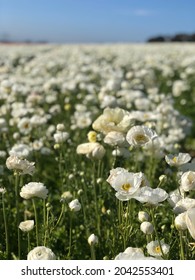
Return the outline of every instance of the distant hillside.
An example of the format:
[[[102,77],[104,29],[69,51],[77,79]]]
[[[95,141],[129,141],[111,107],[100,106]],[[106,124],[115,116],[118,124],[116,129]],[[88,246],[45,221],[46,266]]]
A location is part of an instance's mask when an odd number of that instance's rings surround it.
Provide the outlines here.
[[[147,42],[195,42],[195,33],[191,34],[179,33],[181,34],[177,34],[173,36],[165,36],[159,35],[161,36],[152,37],[147,40]]]

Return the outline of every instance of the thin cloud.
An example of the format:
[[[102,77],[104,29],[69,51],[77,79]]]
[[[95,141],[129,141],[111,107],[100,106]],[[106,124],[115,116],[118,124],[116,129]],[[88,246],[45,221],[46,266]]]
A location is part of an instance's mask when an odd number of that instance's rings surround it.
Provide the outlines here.
[[[138,10],[134,10],[133,13],[134,15],[139,16],[149,16],[154,15],[154,11],[150,10],[142,9],[136,9]]]
[[[156,11],[152,10],[142,9],[137,9],[135,10],[119,10],[117,11],[119,15],[120,14],[126,16],[138,16],[143,17],[152,16],[156,14]]]

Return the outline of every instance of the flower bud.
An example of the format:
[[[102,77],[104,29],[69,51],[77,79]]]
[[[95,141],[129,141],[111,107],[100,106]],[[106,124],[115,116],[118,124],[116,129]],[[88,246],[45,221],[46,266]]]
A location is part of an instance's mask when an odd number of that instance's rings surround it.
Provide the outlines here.
[[[141,222],[148,221],[149,220],[149,216],[147,212],[143,211],[139,211],[138,216],[138,220]]]
[[[88,242],[90,246],[97,244],[98,244],[98,238],[95,234],[91,234],[88,239]]]
[[[76,212],[80,211],[81,207],[81,205],[79,201],[77,200],[79,199],[74,199],[76,200],[72,200],[69,204],[69,207],[71,211]]]
[[[142,222],[140,226],[141,231],[145,233],[146,234],[152,234],[154,230],[154,229],[153,225],[149,222],[145,221],[146,222]]]
[[[176,217],[174,222],[175,224],[176,229],[179,230],[186,230],[187,228],[186,222],[185,220],[186,216],[186,212],[182,213],[177,216]]]

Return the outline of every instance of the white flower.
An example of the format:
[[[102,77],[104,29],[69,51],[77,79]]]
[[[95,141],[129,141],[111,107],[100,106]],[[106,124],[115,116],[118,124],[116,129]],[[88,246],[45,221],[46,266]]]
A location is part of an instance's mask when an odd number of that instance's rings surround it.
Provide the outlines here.
[[[90,142],[88,143],[84,143],[77,146],[77,151],[76,149],[77,154],[83,154],[87,156],[89,158],[101,160],[105,154],[105,150],[103,146],[100,144],[96,142]]]
[[[98,244],[98,238],[95,234],[91,234],[88,238],[88,242],[90,246],[97,244]]]
[[[138,214],[138,219],[140,222],[149,221],[149,216],[147,212],[143,211],[139,211]]]
[[[176,226],[177,230],[185,230],[187,229],[186,220],[186,212],[185,212],[183,213],[182,213],[177,216],[176,217],[174,222],[175,224],[175,228]]]
[[[69,137],[69,133],[68,132],[58,131],[58,132],[54,134],[54,137],[55,143],[64,143]]]
[[[0,188],[0,194],[2,194],[2,195],[6,193],[6,189],[4,188]]]
[[[175,190],[169,193],[169,195],[168,199],[167,199],[171,207],[175,207],[175,206],[179,200],[180,201],[182,198],[182,197],[178,189]]]
[[[19,228],[24,232],[28,232],[32,230],[34,226],[34,220],[27,220],[25,221],[24,221],[19,224]]]
[[[27,260],[56,260],[56,256],[55,255],[52,251],[52,250],[44,246],[39,246],[37,247],[36,247],[28,253],[27,258]]]
[[[61,196],[61,202],[66,201],[71,201],[71,200],[73,196],[71,192],[69,191],[64,192]]]
[[[153,225],[149,222],[147,221],[145,221],[141,223],[140,228],[141,231],[146,234],[152,234],[154,230],[154,229]]]
[[[135,146],[143,146],[147,143],[151,141],[157,137],[157,133],[148,127],[143,125],[141,126],[135,126],[130,129],[127,134],[126,139],[130,145]]]
[[[112,131],[108,133],[105,137],[103,141],[107,144],[113,146],[119,146],[119,147],[123,146],[127,146],[127,142],[123,133],[122,132]]]
[[[131,117],[129,112],[124,110],[120,108],[105,108],[102,115],[101,115],[96,119],[92,125],[93,129],[97,131],[104,133],[102,134],[106,134],[109,132],[113,131],[124,132],[124,133],[128,131],[128,130],[132,125],[134,121]]]
[[[56,127],[57,131],[64,131],[65,127],[63,123],[59,123],[59,125],[58,123]]]
[[[16,156],[20,158],[27,158],[30,154],[32,152],[32,148],[25,144],[15,144],[11,149],[9,152],[9,155],[12,156]]]
[[[127,247],[129,248],[126,248],[124,252],[118,254],[115,258],[115,260],[142,260],[149,259],[151,260],[156,258],[150,257],[145,257],[143,251],[139,248]]]
[[[31,124],[30,119],[25,117],[26,118],[23,118],[19,121],[18,126],[19,129],[21,133],[26,135],[30,133],[32,129],[32,125]]]
[[[74,199],[76,200],[72,200],[69,204],[69,207],[71,211],[76,212],[80,211],[81,207],[81,205],[79,201],[77,200],[79,199]]]
[[[186,215],[186,224],[190,234],[195,241],[195,208],[190,208],[192,209],[187,210]]]
[[[169,251],[170,246],[167,244],[165,244],[162,240],[160,241],[161,247],[160,249],[160,246],[158,241],[151,241],[151,242],[147,244],[146,249],[147,247],[148,254],[150,254],[152,256],[157,256],[155,257],[162,256],[162,253],[163,251],[163,254],[167,254]],[[161,252],[161,248],[162,248],[162,250]]]
[[[25,199],[37,198],[46,199],[48,193],[48,189],[42,184],[44,183],[36,182],[30,182],[22,187],[20,194],[21,197]]]
[[[183,173],[183,175],[181,177],[181,183],[180,187],[183,191],[187,192],[193,190],[195,190],[195,172],[191,171],[190,171]]]
[[[186,197],[187,198],[182,198],[182,199],[178,201],[173,209],[173,210],[175,214],[179,214],[184,212],[191,208],[194,208],[195,206],[195,199],[190,198]]]
[[[7,168],[11,170],[17,171],[22,174],[27,174],[32,175],[34,173],[35,169],[34,162],[29,162],[29,161],[25,159],[21,159],[16,156],[11,156],[7,158],[6,163]]]
[[[185,164],[191,160],[191,156],[187,153],[179,153],[178,155],[174,155],[170,154],[166,155],[165,158],[166,162],[171,166],[179,166]]]
[[[139,189],[139,190],[136,194],[134,198],[142,203],[147,203],[152,205],[156,205],[161,202],[167,199],[168,195],[167,192],[160,188],[153,189],[149,187],[143,187]]]
[[[131,198],[133,198],[135,193],[137,192],[141,185],[142,181],[142,173],[131,173],[124,169],[120,168],[117,168],[110,171],[110,175],[107,180],[108,183],[117,191],[116,196],[118,199],[123,200],[128,200]]]

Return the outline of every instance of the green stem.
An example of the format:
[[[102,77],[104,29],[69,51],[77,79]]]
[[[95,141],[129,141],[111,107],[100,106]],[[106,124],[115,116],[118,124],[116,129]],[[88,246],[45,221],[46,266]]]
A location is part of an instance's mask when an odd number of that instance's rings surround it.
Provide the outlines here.
[[[2,198],[3,214],[4,224],[5,230],[6,246],[6,255],[9,260],[9,241],[8,232],[8,228],[6,214],[4,199],[4,195],[2,192]]]
[[[96,260],[95,248],[94,245],[90,245],[91,253],[91,260]]]
[[[60,215],[56,223],[55,227],[57,227],[61,220],[64,213],[65,207],[64,203],[63,205],[62,203],[61,211]]]
[[[72,221],[73,217],[72,216],[73,214],[71,210],[70,215],[70,221],[69,236],[69,246],[68,259],[70,259],[71,253],[72,239]]]
[[[29,253],[31,249],[30,242],[30,232],[27,233],[28,243],[28,251]]]
[[[18,258],[20,261],[21,257],[21,238],[19,226],[20,221],[19,204],[19,175],[16,171],[15,176],[15,190],[16,206],[16,223],[17,227],[18,243]]]
[[[180,258],[181,260],[185,260],[184,253],[183,240],[182,235],[182,231],[179,232],[180,240]]]
[[[97,231],[99,236],[101,235],[100,232],[100,217],[98,209],[97,191],[96,188],[96,166],[94,161],[93,163],[93,185],[94,195],[95,205],[95,209],[97,224]]]
[[[154,211],[152,207],[151,209],[150,213],[151,211],[152,222],[153,224],[156,237],[159,244],[160,249],[162,254],[162,256],[165,260],[165,255],[162,249],[162,248],[158,232],[155,219],[154,215]]]
[[[35,199],[32,199],[34,211],[35,218],[35,222],[36,234],[36,242],[37,246],[39,246],[39,242],[38,227],[38,219],[36,206]]]

